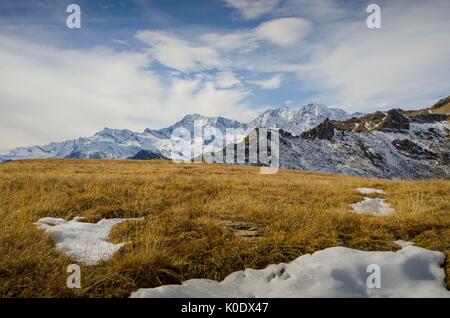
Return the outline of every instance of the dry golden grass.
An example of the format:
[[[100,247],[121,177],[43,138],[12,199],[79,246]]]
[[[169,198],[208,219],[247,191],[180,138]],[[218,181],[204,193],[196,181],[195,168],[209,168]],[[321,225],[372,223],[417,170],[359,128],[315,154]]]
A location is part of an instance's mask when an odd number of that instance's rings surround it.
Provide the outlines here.
[[[177,283],[190,278],[208,278],[220,280],[232,272],[248,267],[262,268],[271,263],[288,262],[303,254],[338,245],[365,250],[397,250],[392,241],[399,239],[413,241],[419,246],[450,254],[450,180],[398,181],[339,176],[329,174],[281,170],[277,175],[259,175],[259,168],[222,165],[177,164],[161,161],[143,161],[36,160],[11,162],[0,165],[0,288],[1,297],[126,297],[137,288],[158,286],[162,284]],[[45,216],[69,218],[85,216],[92,222],[104,218],[145,216],[145,220],[124,222],[113,229],[109,239],[119,242],[130,242],[108,261],[93,267],[82,266],[82,289],[74,290],[66,288],[66,269],[71,260],[54,250],[52,241],[45,232],[38,230],[32,223]],[[363,196],[354,191],[356,187],[372,187],[386,190],[385,197],[397,211],[389,217],[360,216],[351,212],[348,204],[360,201]],[[261,236],[258,240],[250,240],[235,236],[231,230],[221,226],[219,220],[232,220],[256,223]],[[447,282],[450,287],[450,263],[446,262]]]

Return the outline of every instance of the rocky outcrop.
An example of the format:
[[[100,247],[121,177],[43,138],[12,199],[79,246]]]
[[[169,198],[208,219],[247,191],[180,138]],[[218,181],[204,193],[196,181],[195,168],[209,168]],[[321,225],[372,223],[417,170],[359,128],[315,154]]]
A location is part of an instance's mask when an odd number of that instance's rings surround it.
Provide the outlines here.
[[[128,159],[133,160],[148,160],[157,159],[161,159],[162,157],[160,154],[152,152],[148,150],[141,150],[138,152],[133,156],[128,158]]]
[[[432,123],[437,122],[444,121],[449,119],[449,116],[444,114],[437,114],[431,113],[427,114],[422,114],[410,117],[413,122],[424,123]]]
[[[386,113],[386,115],[379,125],[377,127],[378,130],[385,131],[400,131],[407,130],[409,129],[410,119],[402,114],[402,111],[398,109],[392,109]]]
[[[375,152],[372,152],[364,143],[360,142],[358,145],[362,152],[365,157],[370,160],[370,161],[374,166],[378,167],[382,167],[383,161],[383,157],[379,154]]]
[[[320,140],[331,140],[334,136],[334,131],[337,127],[327,118],[326,120],[314,128],[301,134],[302,139],[308,139],[313,140],[317,138]]]
[[[436,154],[428,150],[423,148],[411,141],[407,139],[401,140],[397,139],[392,141],[392,145],[397,149],[407,155],[416,159],[434,159],[437,157]]]

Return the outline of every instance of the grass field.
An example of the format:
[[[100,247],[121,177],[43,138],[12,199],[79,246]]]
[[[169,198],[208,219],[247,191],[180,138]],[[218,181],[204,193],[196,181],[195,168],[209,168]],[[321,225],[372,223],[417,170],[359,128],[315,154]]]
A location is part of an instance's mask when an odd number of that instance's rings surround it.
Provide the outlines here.
[[[415,242],[418,246],[444,252],[447,257],[446,270],[446,284],[450,287],[450,180],[402,181],[359,178],[319,173],[281,170],[275,175],[260,175],[259,168],[224,165],[179,164],[163,161],[32,160],[0,163],[0,287],[0,297],[128,297],[133,290],[180,282],[192,278],[207,278],[220,280],[234,271],[246,268],[263,268],[269,264],[290,261],[303,254],[334,246],[343,246],[365,250],[396,250],[393,240],[400,239]],[[114,242],[130,242],[109,260],[96,266],[82,266],[82,289],[70,289],[66,288],[66,267],[74,262],[55,250],[52,239],[32,223],[46,216],[69,218],[84,216],[91,222],[106,218],[124,218],[145,217],[144,221],[128,221],[114,227],[109,239]],[[384,196],[396,211],[393,215],[383,217],[363,216],[352,213],[349,204],[362,200],[363,196],[354,190],[358,187],[371,187],[386,190]],[[222,225],[229,221],[242,221],[255,227],[259,235],[250,237],[240,236],[233,228]]]

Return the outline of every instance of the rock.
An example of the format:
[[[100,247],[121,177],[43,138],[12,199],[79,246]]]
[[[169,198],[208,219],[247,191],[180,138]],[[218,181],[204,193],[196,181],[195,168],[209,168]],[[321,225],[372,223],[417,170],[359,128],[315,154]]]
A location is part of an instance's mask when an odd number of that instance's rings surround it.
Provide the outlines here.
[[[412,116],[411,119],[413,122],[424,123],[432,123],[436,122],[445,121],[449,119],[449,116],[444,114],[419,114],[421,115]]]
[[[135,160],[145,160],[160,159],[161,157],[161,155],[150,151],[148,150],[141,150],[138,152],[133,156],[128,158],[128,159]]]
[[[379,125],[377,126],[378,130],[387,131],[392,131],[394,130],[399,131],[404,130],[408,130],[409,128],[410,119],[403,115],[399,109],[392,109],[386,113],[386,115]]]
[[[417,159],[434,159],[438,156],[432,152],[428,150],[423,148],[411,141],[407,139],[401,140],[397,139],[393,141],[392,140],[392,145],[401,151],[408,154],[408,155]]]
[[[241,221],[223,220],[222,220],[218,222],[219,224],[220,225],[233,231],[235,236],[247,239],[256,239],[260,237],[260,233],[257,229],[257,225],[253,223],[249,223]]]
[[[382,167],[383,159],[381,155],[370,151],[368,147],[362,143],[360,143],[359,146],[365,157],[369,159],[373,165],[378,167]]]
[[[328,118],[326,120],[314,128],[308,131],[301,134],[302,139],[308,139],[313,140],[317,138],[320,140],[326,139],[331,141],[334,136],[334,131],[336,127],[336,126],[332,124]]]

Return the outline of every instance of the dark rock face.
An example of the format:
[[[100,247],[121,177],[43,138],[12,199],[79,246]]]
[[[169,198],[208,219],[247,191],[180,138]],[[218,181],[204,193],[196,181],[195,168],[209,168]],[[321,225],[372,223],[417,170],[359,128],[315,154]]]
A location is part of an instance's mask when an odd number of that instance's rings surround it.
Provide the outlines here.
[[[74,151],[72,152],[67,156],[66,157],[66,158],[77,159],[83,159],[84,157],[82,153],[83,152],[78,151]]]
[[[380,124],[379,123],[378,129],[384,131],[395,131],[408,130],[410,121],[410,120],[400,112],[402,111],[397,109],[393,109],[387,112],[385,117]]]
[[[133,156],[128,158],[128,159],[135,160],[145,160],[160,159],[161,157],[161,155],[150,151],[148,150],[141,150],[138,152]]]
[[[432,123],[436,122],[445,121],[449,119],[449,116],[444,114],[422,114],[420,115],[412,116],[411,119],[413,122],[424,123]]]
[[[304,139],[308,139],[313,140],[317,138],[320,140],[326,139],[331,141],[334,136],[334,131],[336,128],[336,126],[330,122],[328,118],[320,124],[314,128],[308,131],[302,133],[301,136]]]
[[[95,152],[89,155],[89,159],[103,159],[107,158],[107,154],[100,152]]]
[[[365,157],[369,159],[373,165],[378,167],[382,167],[383,159],[381,155],[373,152],[365,145],[362,143],[360,143],[359,146]]]
[[[262,149],[265,149],[264,158],[268,158],[272,161],[272,136],[274,131],[278,131],[280,144],[288,142],[289,138],[298,138],[287,132],[277,129],[255,128],[250,134],[246,136],[242,142],[238,144],[228,144],[223,150],[223,155],[216,152],[214,157],[219,158],[219,162],[230,160],[227,156],[228,151],[233,154],[233,163],[263,166],[268,166],[271,164],[265,160],[262,160]],[[266,135],[266,143],[264,144],[260,143],[260,137]],[[250,157],[250,148],[256,149],[256,154]],[[240,153],[243,152],[243,157],[238,159],[238,153]]]
[[[450,166],[450,154],[448,153],[443,153],[442,155],[441,153],[440,159],[439,157],[441,163],[445,165]]]
[[[399,150],[416,159],[434,159],[437,157],[436,154],[428,150],[423,148],[411,141],[407,139],[403,140],[395,139],[397,140],[392,141],[392,145]]]
[[[90,154],[86,154],[81,151],[73,151],[73,152],[69,154],[66,158],[77,159],[106,159],[108,158],[108,154],[103,152],[95,152]]]

